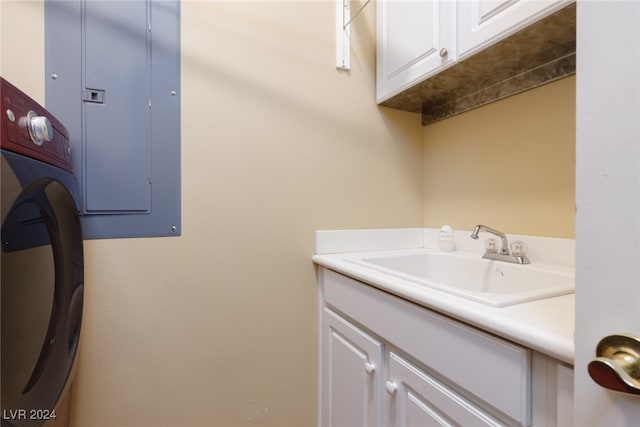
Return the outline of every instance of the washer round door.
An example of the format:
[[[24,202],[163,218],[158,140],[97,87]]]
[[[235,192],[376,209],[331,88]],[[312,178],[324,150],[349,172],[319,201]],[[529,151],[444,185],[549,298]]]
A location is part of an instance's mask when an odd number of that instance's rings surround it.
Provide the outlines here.
[[[71,175],[59,169],[3,151],[1,170],[2,175],[1,284],[1,388],[2,426],[38,426],[55,417],[53,411],[71,375],[79,340],[83,302],[83,252],[81,227],[75,202],[68,189],[69,184],[76,185]]]

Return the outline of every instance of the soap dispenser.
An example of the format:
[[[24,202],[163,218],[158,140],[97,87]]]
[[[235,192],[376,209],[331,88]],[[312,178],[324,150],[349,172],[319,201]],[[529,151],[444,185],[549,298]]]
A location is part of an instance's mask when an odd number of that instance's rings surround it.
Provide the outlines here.
[[[440,230],[439,235],[439,246],[441,251],[447,251],[445,252],[455,251],[455,243],[454,239],[453,230],[451,226],[447,225],[443,225]]]

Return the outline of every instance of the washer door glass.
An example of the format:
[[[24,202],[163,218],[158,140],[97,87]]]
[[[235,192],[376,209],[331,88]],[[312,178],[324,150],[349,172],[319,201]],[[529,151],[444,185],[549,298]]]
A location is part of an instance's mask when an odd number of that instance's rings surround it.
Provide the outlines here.
[[[35,181],[22,190],[6,212],[3,205],[1,268],[1,392],[3,424],[22,426],[41,425],[62,393],[72,368],[77,348],[82,314],[83,272],[82,238],[80,224],[73,199],[61,183],[51,178],[43,178]],[[6,171],[3,167],[2,197],[15,190],[7,188],[11,179],[5,180]]]

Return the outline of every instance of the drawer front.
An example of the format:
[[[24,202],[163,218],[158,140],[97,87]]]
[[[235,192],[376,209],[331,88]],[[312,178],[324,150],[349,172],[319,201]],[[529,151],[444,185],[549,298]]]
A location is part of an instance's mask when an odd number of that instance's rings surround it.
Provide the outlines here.
[[[387,341],[401,349],[426,366],[487,403],[522,425],[529,425],[531,417],[531,398],[530,351],[526,349],[424,308],[332,271],[324,269],[322,274],[324,302],[343,312]]]

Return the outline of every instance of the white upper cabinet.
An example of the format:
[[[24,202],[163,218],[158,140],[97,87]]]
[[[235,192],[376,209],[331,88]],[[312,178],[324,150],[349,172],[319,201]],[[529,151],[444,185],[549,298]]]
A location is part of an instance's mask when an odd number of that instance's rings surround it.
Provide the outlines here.
[[[458,58],[463,59],[518,31],[573,2],[573,0],[458,0],[457,35]]]
[[[522,72],[521,62],[526,63],[532,52],[547,52],[551,47],[567,45],[567,32],[571,31],[571,20],[556,13],[576,0],[378,0],[377,8],[377,103],[409,111],[419,112],[425,99],[433,101],[432,95],[437,97],[439,103],[453,96],[459,97],[477,92],[481,87],[459,85],[468,78],[476,82],[478,76],[473,74],[480,68],[486,73],[504,68],[505,64],[499,58],[508,57],[511,65],[518,64],[516,75]],[[540,33],[529,44],[527,35],[518,38],[516,34],[553,14],[562,16],[551,24],[541,25]],[[494,59],[481,58],[481,67],[463,61],[501,41],[499,53]],[[428,80],[437,74],[449,76],[430,88]],[[541,54],[537,57],[549,57],[555,51],[551,51],[547,55]],[[522,47],[522,58],[518,57],[520,50],[518,46]],[[508,40],[512,40],[517,46],[509,45]],[[534,68],[543,64],[530,64]]]
[[[453,64],[456,58],[455,37],[455,3],[450,0],[429,0],[425,1],[405,0],[380,0],[377,4],[377,26],[378,30],[377,49],[377,102],[382,102],[386,99]]]

